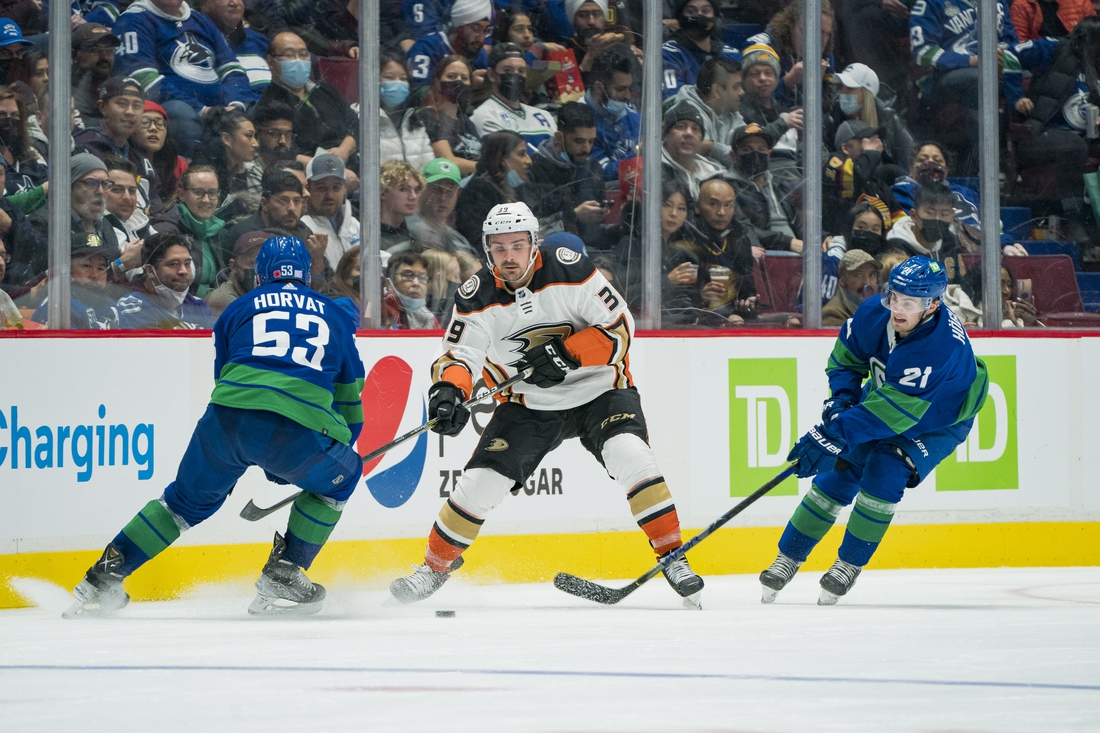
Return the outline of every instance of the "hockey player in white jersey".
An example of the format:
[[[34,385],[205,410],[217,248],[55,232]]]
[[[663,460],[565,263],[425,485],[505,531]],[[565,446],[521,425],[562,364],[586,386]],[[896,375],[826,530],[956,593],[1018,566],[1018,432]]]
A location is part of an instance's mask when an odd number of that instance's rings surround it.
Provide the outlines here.
[[[500,393],[496,409],[462,475],[430,531],[424,563],[411,575],[394,580],[390,592],[403,603],[421,600],[435,592],[463,562],[462,553],[473,543],[489,513],[512,491],[521,487],[546,454],[567,439],[577,437],[623,488],[632,513],[659,557],[682,546],[678,514],[647,438],[646,423],[630,372],[629,353],[635,325],[624,300],[587,258],[567,248],[538,247],[539,223],[525,203],[511,203],[494,206],[483,224],[483,244],[491,270],[478,272],[461,286],[440,355],[433,364],[428,416],[440,419],[433,430],[444,435],[458,435],[470,417],[461,405],[470,395],[478,373],[490,388],[529,368],[527,379]],[[703,581],[682,558],[668,565],[664,576],[688,606],[698,606]]]

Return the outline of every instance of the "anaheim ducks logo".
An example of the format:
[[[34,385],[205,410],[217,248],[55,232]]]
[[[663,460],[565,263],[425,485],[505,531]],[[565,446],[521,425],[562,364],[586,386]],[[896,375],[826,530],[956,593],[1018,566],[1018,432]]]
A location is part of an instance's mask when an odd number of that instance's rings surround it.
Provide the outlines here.
[[[557,259],[563,264],[572,264],[580,260],[580,254],[573,250],[567,247],[559,247],[556,252]]]
[[[493,438],[485,449],[486,451],[497,452],[506,451],[509,447],[508,441],[498,438]]]
[[[524,329],[506,337],[505,341],[511,341],[517,344],[511,351],[521,356],[533,348],[540,346],[556,336],[566,339],[573,334],[573,326],[568,323],[559,323],[557,324],[541,324]]]
[[[470,298],[477,292],[480,286],[480,278],[475,274],[470,277],[459,289],[459,294],[464,298]]]

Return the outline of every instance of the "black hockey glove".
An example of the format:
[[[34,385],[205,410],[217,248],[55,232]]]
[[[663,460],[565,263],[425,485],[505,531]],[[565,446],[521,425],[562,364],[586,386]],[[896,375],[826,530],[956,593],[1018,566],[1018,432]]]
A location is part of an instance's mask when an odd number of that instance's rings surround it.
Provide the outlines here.
[[[568,372],[572,371],[580,367],[580,362],[573,358],[568,352],[561,337],[557,335],[550,340],[528,351],[520,361],[514,367],[521,372],[528,367],[533,371],[523,380],[544,389],[552,387],[563,382]]]
[[[463,400],[463,393],[459,388],[448,382],[436,382],[429,390],[429,419],[437,419],[436,423],[431,427],[431,431],[447,436],[454,436],[460,433],[469,419],[470,413],[468,409],[462,406]]]

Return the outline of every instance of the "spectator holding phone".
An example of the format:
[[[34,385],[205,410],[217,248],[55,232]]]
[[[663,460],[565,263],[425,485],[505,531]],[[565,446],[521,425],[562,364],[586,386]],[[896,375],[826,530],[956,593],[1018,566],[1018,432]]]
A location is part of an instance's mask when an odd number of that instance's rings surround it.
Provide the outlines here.
[[[604,185],[602,171],[590,155],[597,136],[596,117],[592,108],[580,102],[568,102],[559,109],[558,129],[553,136],[542,143],[532,161],[529,176],[530,198],[532,210],[539,219],[543,236],[560,230],[576,234],[589,246],[600,248],[601,228],[609,210],[604,206]]]

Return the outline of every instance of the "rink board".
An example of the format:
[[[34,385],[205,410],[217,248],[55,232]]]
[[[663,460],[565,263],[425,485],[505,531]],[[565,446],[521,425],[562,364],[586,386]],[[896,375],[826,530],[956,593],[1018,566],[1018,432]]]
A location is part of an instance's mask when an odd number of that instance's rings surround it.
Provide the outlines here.
[[[26,379],[0,383],[0,576],[41,577],[69,586],[120,527],[169,483],[212,388],[213,341],[207,337],[47,338],[0,339],[5,364],[19,364]],[[1100,337],[1063,334],[1048,338],[979,337],[973,347],[990,364],[991,395],[967,443],[906,497],[874,566],[885,568],[1100,565],[1100,454],[1100,393],[1088,367],[1100,363]],[[667,333],[635,339],[630,366],[640,392],[655,450],[686,528],[702,528],[780,471],[788,448],[816,420],[827,389],[823,369],[835,339],[830,335],[702,337],[671,336]],[[564,569],[597,577],[630,577],[645,571],[653,560],[618,487],[575,440],[550,454],[526,486],[496,510],[469,554],[465,576],[476,582],[535,582]],[[371,465],[315,569],[319,581],[380,581],[419,561],[427,532],[492,412],[487,405],[476,410],[470,426],[456,439],[424,434]],[[130,582],[135,598],[168,598],[195,584],[253,578],[275,531],[285,528],[286,509],[252,525],[235,516],[249,498],[264,506],[288,494],[251,468],[217,516],[186,534]],[[361,337],[357,344],[370,377],[363,397],[369,424],[358,447],[364,453],[423,422],[437,337]],[[810,483],[789,480],[692,553],[693,563],[705,573],[753,572],[772,558],[779,531]],[[833,531],[813,561],[827,566],[841,533]],[[0,582],[0,608],[23,603],[5,582]]]

